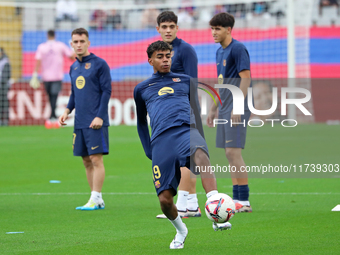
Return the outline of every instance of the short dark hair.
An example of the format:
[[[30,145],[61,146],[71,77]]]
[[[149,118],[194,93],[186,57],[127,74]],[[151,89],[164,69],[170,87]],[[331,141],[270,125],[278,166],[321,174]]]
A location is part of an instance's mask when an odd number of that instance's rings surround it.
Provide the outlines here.
[[[172,11],[163,11],[163,12],[159,14],[157,18],[157,23],[159,27],[161,23],[166,22],[174,22],[177,26],[178,18],[174,12]]]
[[[209,22],[210,26],[216,26],[229,27],[233,28],[235,21],[234,16],[226,12],[222,12],[215,15],[213,17]]]
[[[154,52],[159,51],[165,51],[170,50],[171,53],[172,49],[172,46],[169,44],[163,41],[159,41],[161,40],[154,42],[149,45],[146,52],[147,52],[148,58],[151,58]]]
[[[84,34],[88,37],[86,38],[89,38],[89,34],[87,30],[83,28],[76,28],[78,29],[74,29],[72,32],[71,37],[75,34],[81,35]]]
[[[55,37],[55,31],[51,29],[52,30],[48,30],[47,33],[47,35],[50,37]]]

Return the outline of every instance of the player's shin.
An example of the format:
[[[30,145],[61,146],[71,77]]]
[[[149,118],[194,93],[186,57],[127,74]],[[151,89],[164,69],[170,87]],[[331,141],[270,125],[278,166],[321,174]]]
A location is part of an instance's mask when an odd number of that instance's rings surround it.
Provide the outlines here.
[[[207,194],[212,191],[217,191],[217,187],[216,180],[214,172],[211,171],[211,167],[210,161],[208,156],[203,150],[199,149],[198,149],[194,155],[194,161],[196,165],[200,171],[200,174],[202,182],[203,187],[205,190],[206,194]]]
[[[173,202],[173,194],[171,190],[163,190],[158,196],[161,208],[162,211],[169,220],[175,220],[178,216],[177,208]]]

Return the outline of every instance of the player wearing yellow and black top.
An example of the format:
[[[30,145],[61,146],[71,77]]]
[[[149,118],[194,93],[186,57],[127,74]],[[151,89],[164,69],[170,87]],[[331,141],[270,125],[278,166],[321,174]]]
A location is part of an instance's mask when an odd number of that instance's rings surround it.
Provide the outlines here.
[[[65,121],[74,108],[76,109],[73,139],[73,152],[75,156],[82,156],[89,185],[91,189],[91,197],[86,205],[75,208],[79,210],[89,210],[104,209],[105,205],[101,195],[101,191],[105,175],[105,170],[103,162],[103,155],[108,154],[109,150],[108,128],[109,124],[108,111],[108,105],[111,95],[111,82],[110,69],[106,62],[88,51],[90,43],[87,31],[81,27],[72,31],[72,46],[77,56],[77,61],[70,67],[70,71],[72,91],[67,107],[63,115],[59,117],[60,124],[66,125]]]

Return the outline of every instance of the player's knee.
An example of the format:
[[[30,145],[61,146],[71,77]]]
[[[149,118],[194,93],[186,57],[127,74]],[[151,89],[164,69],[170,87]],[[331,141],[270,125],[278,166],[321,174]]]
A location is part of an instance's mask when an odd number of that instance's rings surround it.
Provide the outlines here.
[[[162,192],[159,196],[159,201],[162,208],[166,210],[171,208],[173,204],[173,197],[168,195],[169,194],[164,194],[164,192]]]
[[[160,201],[159,199],[162,210],[166,210],[166,211],[170,210],[173,204],[173,201],[169,199],[160,199]]]
[[[102,164],[103,163],[102,156],[101,154],[93,154],[95,155],[91,155],[89,156],[90,160],[94,166],[98,166]]]
[[[199,149],[197,149],[196,153],[195,151],[194,159],[195,163],[197,166],[210,165],[210,161],[208,156],[203,150]]]
[[[85,168],[89,168],[92,164],[91,160],[89,156],[85,156],[87,157],[83,157],[83,163],[85,167]]]
[[[236,159],[240,156],[242,155],[240,154],[241,152],[239,148],[226,148],[225,150],[226,156],[229,161],[232,160]]]

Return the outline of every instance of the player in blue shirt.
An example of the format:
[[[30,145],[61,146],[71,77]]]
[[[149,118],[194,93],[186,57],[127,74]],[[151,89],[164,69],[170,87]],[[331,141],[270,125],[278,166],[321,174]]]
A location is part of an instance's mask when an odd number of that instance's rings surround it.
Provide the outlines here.
[[[153,182],[156,189],[162,211],[175,227],[177,232],[176,236],[170,245],[170,249],[180,249],[184,247],[184,242],[188,232],[185,224],[183,223],[172,198],[176,195],[181,176],[180,167],[194,165],[203,167],[203,169],[207,169],[210,164],[207,145],[203,137],[203,128],[199,112],[197,90],[195,83],[190,83],[190,76],[170,72],[171,60],[171,46],[165,42],[161,41],[157,41],[148,46],[147,52],[149,65],[153,66],[154,74],[148,79],[138,84],[134,90],[134,96],[137,112],[137,128],[140,139],[147,157],[152,160],[153,178]],[[200,172],[203,186],[207,194],[207,197],[217,193],[216,180],[213,173],[209,171]],[[221,226],[214,224],[213,229],[230,229],[231,225],[228,223]],[[149,113],[152,137],[150,137],[147,119]],[[195,94],[190,95],[190,92]]]
[[[82,28],[77,28],[72,33],[72,46],[77,56],[77,61],[70,67],[71,87],[71,95],[66,109],[59,119],[60,125],[66,125],[65,121],[74,108],[76,108],[73,138],[73,152],[75,156],[81,156],[86,170],[87,179],[91,190],[91,197],[86,205],[75,208],[78,210],[91,210],[104,209],[105,207],[101,192],[105,176],[105,170],[103,160],[103,155],[109,154],[109,147],[108,128],[109,124],[108,111],[108,105],[111,95],[111,82],[110,69],[106,62],[88,51],[90,44],[88,32]]]
[[[210,21],[211,30],[215,42],[222,44],[216,53],[216,61],[218,76],[218,82],[222,84],[231,84],[239,87],[242,91],[245,97],[244,104],[244,115],[237,115],[233,114],[233,99],[230,90],[226,89],[219,89],[220,96],[223,104],[219,106],[218,118],[228,120],[228,124],[221,124],[217,125],[216,143],[216,147],[225,149],[226,156],[231,167],[234,166],[239,172],[242,165],[245,167],[245,163],[242,156],[242,150],[245,146],[247,122],[249,121],[250,113],[247,102],[247,92],[248,88],[251,84],[250,61],[249,54],[245,46],[240,42],[232,38],[231,32],[235,21],[233,16],[227,13],[217,13]],[[249,202],[249,196],[248,177],[247,173],[236,172],[231,174],[233,186],[233,198],[236,205],[237,212],[253,212]],[[216,116],[217,105],[212,104],[207,120],[208,126],[213,127],[213,120]],[[230,126],[231,121],[238,124]]]
[[[178,18],[173,11],[164,11],[158,15],[157,20],[158,27],[156,27],[161,36],[163,41],[172,45],[171,58],[172,62],[171,67],[171,72],[188,75],[193,78],[197,78],[197,70],[198,60],[196,52],[192,46],[181,39],[177,38],[178,26],[177,24]],[[178,211],[181,216],[198,217],[202,216],[199,208],[196,191],[196,178],[190,178],[190,170],[182,166],[181,171],[182,177],[178,189],[178,196],[176,204]],[[159,218],[166,218],[165,214],[161,214],[156,216]]]

